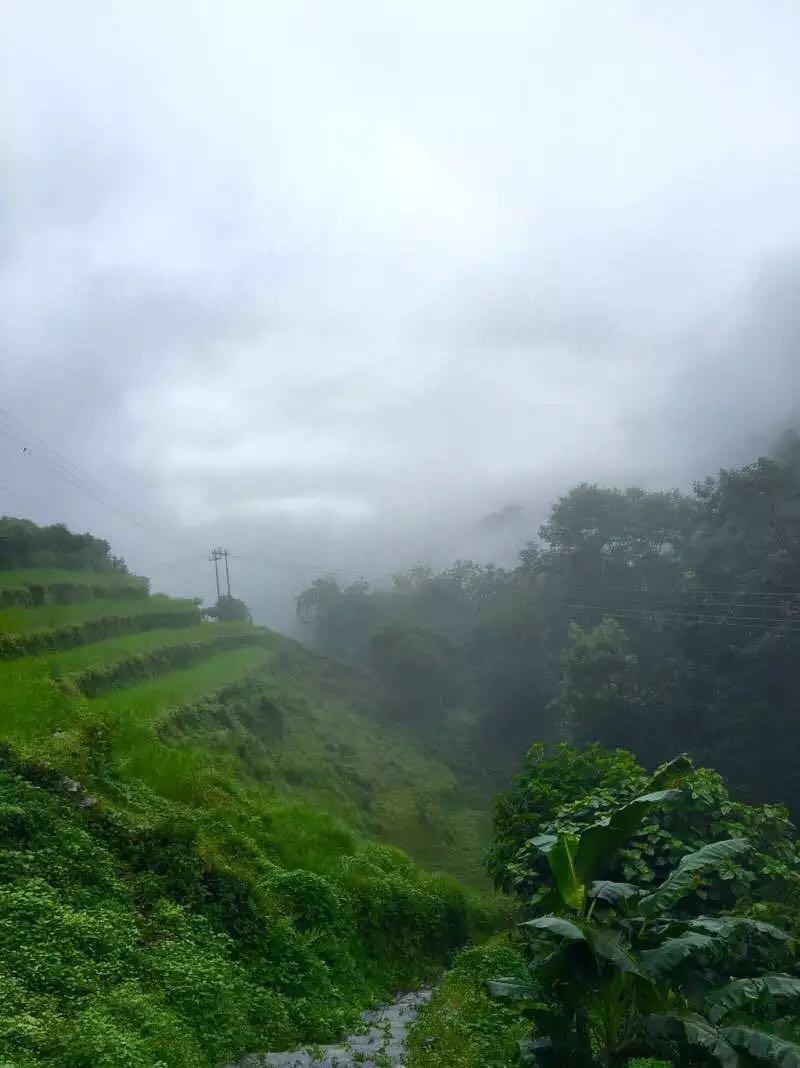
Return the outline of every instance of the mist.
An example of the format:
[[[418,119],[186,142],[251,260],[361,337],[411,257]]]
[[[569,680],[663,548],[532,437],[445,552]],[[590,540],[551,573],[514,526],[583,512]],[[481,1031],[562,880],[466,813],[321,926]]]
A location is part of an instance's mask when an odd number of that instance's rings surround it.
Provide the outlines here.
[[[507,564],[544,519],[551,500],[577,482],[688,488],[694,479],[765,453],[800,408],[800,214],[798,207],[800,77],[794,47],[800,17],[795,4],[638,5],[307,3],[273,5],[34,3],[10,6],[0,52],[3,213],[0,240],[0,511],[98,533],[158,590],[214,598],[211,545],[230,549],[233,587],[265,622],[291,628],[294,596],[312,577],[329,572],[379,581],[421,559],[440,567],[461,556]]]

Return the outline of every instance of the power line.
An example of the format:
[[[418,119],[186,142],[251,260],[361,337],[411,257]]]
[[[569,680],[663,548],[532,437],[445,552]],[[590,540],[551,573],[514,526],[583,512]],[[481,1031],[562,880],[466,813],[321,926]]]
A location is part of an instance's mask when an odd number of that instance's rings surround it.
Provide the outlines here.
[[[158,529],[156,524],[135,511],[111,490],[93,476],[70,461],[41,438],[32,430],[0,407],[0,434],[20,448],[23,454],[36,460],[49,470],[102,506],[114,512],[144,532],[177,547],[179,543]]]

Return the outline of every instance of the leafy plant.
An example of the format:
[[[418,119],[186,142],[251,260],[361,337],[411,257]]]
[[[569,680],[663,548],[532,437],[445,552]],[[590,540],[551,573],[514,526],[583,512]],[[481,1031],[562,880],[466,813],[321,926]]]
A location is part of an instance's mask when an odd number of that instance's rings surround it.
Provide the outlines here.
[[[568,831],[538,835],[528,845],[545,859],[550,875],[548,890],[538,897],[550,910],[521,924],[521,938],[536,981],[530,985],[503,979],[491,986],[496,996],[522,999],[535,1031],[523,1050],[528,1062],[564,1066],[623,1065],[630,1057],[668,1053],[685,1057],[687,1050],[701,1050],[727,1068],[747,1064],[746,1057],[781,1066],[800,1065],[800,1045],[792,1023],[779,1015],[799,1004],[800,983],[785,973],[772,974],[774,967],[791,962],[788,935],[775,926],[741,915],[697,916],[678,907],[695,893],[707,877],[753,851],[751,841],[740,836],[707,843],[685,856],[654,888],[602,877],[629,839],[656,809],[683,804],[684,793],[668,786],[685,771],[683,759],[661,769],[652,785],[667,785],[631,800],[579,834]],[[763,969],[762,974],[741,975],[742,968]]]
[[[697,913],[720,909],[750,909],[756,916],[764,902],[791,904],[800,894],[800,851],[794,829],[782,806],[753,806],[732,800],[719,773],[696,766],[684,755],[664,765],[651,777],[623,750],[606,751],[595,745],[582,750],[561,744],[549,755],[540,744],[530,748],[525,768],[511,791],[498,799],[495,815],[495,836],[488,867],[497,885],[517,895],[526,903],[541,906],[551,878],[545,853],[533,844],[541,833],[581,835],[641,794],[669,787],[681,789],[679,804],[673,799],[647,809],[646,816],[614,851],[606,851],[602,874],[610,880],[657,886],[685,855],[709,842],[728,837],[747,837],[753,848],[704,874],[693,895],[680,903],[682,909]]]

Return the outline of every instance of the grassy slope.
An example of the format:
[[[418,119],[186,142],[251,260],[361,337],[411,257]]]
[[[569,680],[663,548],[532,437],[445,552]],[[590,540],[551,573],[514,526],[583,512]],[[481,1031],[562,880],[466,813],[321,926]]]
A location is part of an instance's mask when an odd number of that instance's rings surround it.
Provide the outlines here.
[[[313,657],[294,642],[250,628],[212,625],[124,636],[62,652],[0,661],[0,740],[11,746],[0,762],[0,1007],[0,1059],[21,1066],[211,1068],[250,1045],[270,1046],[333,1036],[363,1000],[421,977],[488,914],[470,903],[455,884],[425,875],[401,854],[368,845],[362,834],[402,845],[427,864],[474,877],[483,848],[485,825],[476,801],[467,805],[450,769],[380,718],[369,680]],[[153,677],[88,697],[62,678],[216,636],[251,634],[256,643],[212,653],[177,671],[156,663]],[[58,606],[58,626],[104,610],[110,599]]]
[[[106,598],[81,602],[72,605],[48,604],[34,608],[18,607],[0,607],[0,632],[27,633],[116,616],[135,616],[149,611],[182,612],[194,606],[192,601],[170,598],[160,594],[145,598]]]
[[[162,787],[178,763],[194,768],[215,763],[227,773],[258,787],[267,787],[335,814],[362,833],[398,845],[428,867],[446,870],[467,882],[483,887],[482,864],[488,833],[488,791],[477,790],[470,800],[466,787],[433,752],[425,752],[415,738],[387,724],[376,712],[378,698],[361,675],[314,657],[290,639],[242,624],[202,624],[192,627],[138,633],[58,652],[0,662],[0,691],[3,703],[2,736],[31,754],[59,761],[78,775],[81,760],[68,754],[79,752],[88,722],[113,721],[117,748],[131,774],[156,774]],[[179,746],[162,744],[153,730],[164,710],[190,702],[237,681],[257,671],[262,691],[282,710],[285,729],[281,738],[259,747],[260,761],[253,767],[251,736],[260,734],[257,718],[234,734],[221,727],[217,714],[181,734]],[[238,649],[210,655],[202,663],[87,700],[52,682],[162,649],[249,632],[262,634],[266,649]],[[56,612],[59,625],[92,617],[105,606],[105,599],[74,604],[14,610],[41,619],[44,612]],[[169,784],[172,797],[183,788],[176,778]],[[131,609],[149,602],[132,600]]]
[[[146,578],[125,573],[111,571],[105,572],[50,569],[22,570],[0,571],[0,587],[43,586],[86,586],[111,590],[135,590],[146,592],[148,585]]]

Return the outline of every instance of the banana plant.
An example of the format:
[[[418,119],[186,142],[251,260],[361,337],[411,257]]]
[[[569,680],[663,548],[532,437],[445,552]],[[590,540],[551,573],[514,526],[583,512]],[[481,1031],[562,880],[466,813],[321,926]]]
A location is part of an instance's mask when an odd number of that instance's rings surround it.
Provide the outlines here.
[[[774,960],[786,950],[787,936],[776,927],[741,917],[698,917],[687,919],[672,914],[675,905],[698,888],[704,876],[751,848],[747,839],[733,838],[708,844],[685,856],[656,889],[599,878],[611,854],[622,847],[654,806],[680,801],[681,792],[667,788],[640,796],[582,834],[540,835],[529,843],[547,858],[553,884],[547,896],[549,913],[531,918],[521,925],[522,940],[530,956],[535,982],[524,988],[515,980],[500,980],[489,986],[494,996],[521,998],[534,1033],[522,1052],[527,1063],[582,1068],[623,1065],[633,1057],[680,1050],[683,1058],[693,1049],[729,1068],[757,1063],[800,1068],[800,1051],[791,1019],[766,1024],[779,1004],[792,1011],[800,1002],[800,982],[787,975],[765,975],[727,982],[732,968],[747,959]]]

